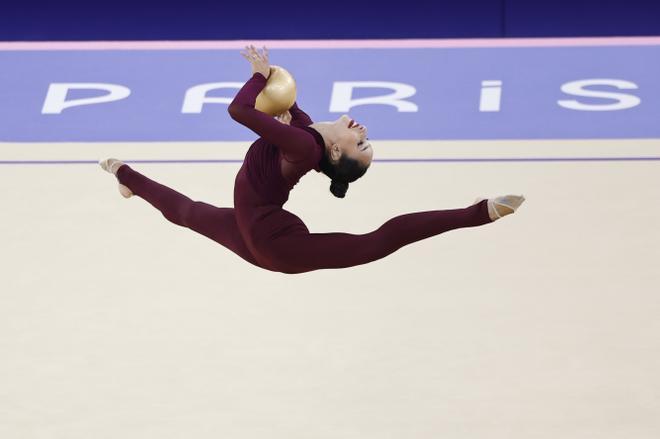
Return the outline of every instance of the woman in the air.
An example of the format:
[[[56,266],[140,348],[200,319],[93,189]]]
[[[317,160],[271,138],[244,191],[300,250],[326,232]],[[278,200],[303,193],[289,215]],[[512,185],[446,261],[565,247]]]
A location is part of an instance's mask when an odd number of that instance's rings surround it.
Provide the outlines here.
[[[350,184],[364,175],[372,161],[373,149],[367,137],[367,129],[346,115],[332,122],[315,122],[294,103],[290,110],[276,119],[255,109],[256,98],[265,86],[270,70],[267,48],[260,51],[250,45],[242,54],[251,64],[253,75],[238,93],[228,109],[230,116],[259,135],[248,151],[235,180],[234,207],[217,207],[191,199],[142,175],[117,159],[107,159],[100,162],[102,168],[118,177],[120,193],[127,198],[133,195],[143,198],[161,212],[167,220],[195,231],[219,243],[249,262],[264,269],[286,273],[301,273],[321,269],[342,268],[360,265],[385,257],[405,245],[455,229],[485,225],[514,212],[525,199],[521,196],[510,195],[481,201],[466,208],[412,213],[392,218],[375,231],[360,235],[341,233],[311,233],[301,219],[283,208],[290,192],[302,176],[312,170],[323,173],[331,179],[330,192],[343,199]]]

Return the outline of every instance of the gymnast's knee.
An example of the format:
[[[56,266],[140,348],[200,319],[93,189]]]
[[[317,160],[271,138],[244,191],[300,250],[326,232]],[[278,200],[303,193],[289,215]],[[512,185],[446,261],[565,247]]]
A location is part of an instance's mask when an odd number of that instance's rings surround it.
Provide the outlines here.
[[[194,222],[195,211],[194,207],[197,202],[194,202],[186,202],[179,205],[173,210],[162,211],[163,216],[169,221],[175,224],[180,226],[189,228]]]

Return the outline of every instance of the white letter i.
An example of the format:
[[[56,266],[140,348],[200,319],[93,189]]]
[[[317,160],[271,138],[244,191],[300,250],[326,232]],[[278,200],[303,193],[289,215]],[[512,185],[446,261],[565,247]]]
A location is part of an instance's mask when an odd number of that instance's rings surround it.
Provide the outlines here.
[[[483,80],[482,85],[480,103],[480,112],[500,112],[502,81],[498,80]]]

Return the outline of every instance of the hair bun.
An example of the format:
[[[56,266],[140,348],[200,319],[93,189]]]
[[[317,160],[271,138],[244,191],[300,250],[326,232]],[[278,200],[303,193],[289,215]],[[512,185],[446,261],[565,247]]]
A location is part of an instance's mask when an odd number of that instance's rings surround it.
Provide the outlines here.
[[[344,198],[349,186],[349,183],[344,182],[336,180],[332,180],[330,188],[331,193],[336,197],[340,198]]]

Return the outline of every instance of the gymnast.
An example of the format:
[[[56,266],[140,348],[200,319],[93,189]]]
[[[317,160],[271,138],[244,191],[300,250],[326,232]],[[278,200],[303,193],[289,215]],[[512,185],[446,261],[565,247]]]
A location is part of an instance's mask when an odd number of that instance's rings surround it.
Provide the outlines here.
[[[227,110],[231,118],[255,132],[259,137],[250,147],[235,180],[234,193],[234,208],[213,206],[187,197],[142,175],[118,159],[109,158],[99,162],[102,168],[116,176],[121,194],[126,198],[136,195],[157,208],[168,221],[190,229],[219,243],[250,263],[267,270],[291,274],[356,266],[380,259],[411,243],[455,229],[484,225],[515,212],[525,199],[521,196],[510,195],[481,200],[466,208],[410,213],[389,220],[376,230],[367,234],[327,233],[311,233],[300,218],[283,208],[292,189],[303,175],[312,170],[321,172],[331,179],[330,191],[335,197],[343,198],[350,184],[364,175],[372,162],[373,150],[367,135],[367,128],[344,115],[332,122],[314,122],[295,102],[288,112],[274,117],[255,109],[256,98],[265,86],[270,72],[268,50],[247,46],[241,54],[251,63],[252,76],[237,94]]]

